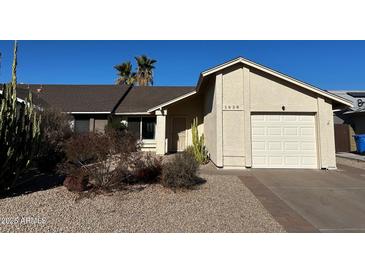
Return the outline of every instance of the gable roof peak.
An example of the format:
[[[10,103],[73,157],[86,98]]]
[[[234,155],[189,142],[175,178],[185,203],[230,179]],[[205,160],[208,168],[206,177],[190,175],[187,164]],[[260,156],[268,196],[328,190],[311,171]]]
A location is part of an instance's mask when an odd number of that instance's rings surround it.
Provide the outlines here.
[[[346,106],[352,107],[352,103],[348,100],[324,90],[304,82],[299,80],[280,72],[247,59],[240,56],[236,58],[216,66],[206,70],[201,73],[198,81],[196,91],[199,92],[203,79],[208,76],[216,73],[224,69],[240,63],[254,69],[259,70],[283,80],[291,83],[315,93],[332,100],[340,103]]]

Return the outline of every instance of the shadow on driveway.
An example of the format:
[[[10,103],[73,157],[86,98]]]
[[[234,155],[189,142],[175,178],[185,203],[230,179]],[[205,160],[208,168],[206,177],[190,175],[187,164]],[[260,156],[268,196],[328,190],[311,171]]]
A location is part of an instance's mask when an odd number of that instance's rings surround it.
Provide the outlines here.
[[[42,173],[35,169],[31,169],[31,170],[19,177],[18,181],[16,182],[16,186],[12,188],[12,189],[0,194],[0,199],[17,196],[29,194],[35,192],[50,189],[62,185],[64,177],[56,174],[52,174]]]

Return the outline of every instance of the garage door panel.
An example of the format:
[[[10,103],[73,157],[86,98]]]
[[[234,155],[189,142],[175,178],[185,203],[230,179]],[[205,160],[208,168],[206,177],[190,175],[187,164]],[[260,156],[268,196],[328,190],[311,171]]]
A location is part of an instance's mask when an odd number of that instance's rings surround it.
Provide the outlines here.
[[[264,141],[254,141],[256,142],[252,142],[252,149],[256,150],[257,151],[266,151],[266,142]]]
[[[310,122],[314,121],[314,116],[304,115],[300,116],[299,117],[299,121]]]
[[[252,131],[252,157],[253,167],[264,168],[317,168],[317,152],[316,139],[315,120],[314,115],[286,114],[287,115],[269,114],[251,115]]]
[[[282,136],[282,129],[279,127],[268,127],[267,130],[267,135],[274,136]]]
[[[282,117],[282,121],[290,121],[294,122],[298,120],[299,120],[297,116],[287,115],[281,116],[283,115],[279,115],[277,116]]]
[[[311,136],[315,135],[315,129],[312,127],[301,127],[300,130],[301,136]]]
[[[284,157],[285,161],[285,165],[289,166],[293,166],[295,167],[299,165],[300,163],[300,157],[296,156],[286,156]]]
[[[301,142],[301,150],[304,151],[316,151],[316,144],[312,142]]]
[[[251,121],[265,121],[265,117],[262,115],[253,115],[255,116],[251,116]]]
[[[312,166],[317,164],[317,161],[316,157],[311,156],[307,157],[303,156],[302,159],[302,164],[308,166]]]
[[[301,150],[300,146],[300,142],[288,141],[286,142],[284,142],[284,150],[287,151],[299,151]]]
[[[282,151],[283,147],[282,149],[282,142],[278,141],[269,141],[268,144],[268,149],[272,151]]]
[[[281,117],[279,115],[275,116],[265,116],[267,117],[263,116],[263,120],[270,121],[280,121]]]
[[[275,166],[281,166],[283,163],[283,158],[280,156],[270,156],[269,158],[268,156],[268,161],[270,165]]]
[[[257,156],[253,156],[252,159],[253,161],[256,165],[258,167],[262,166],[262,167],[267,165],[267,156],[263,156],[255,155]]]
[[[262,127],[259,126],[252,129],[252,135],[255,136],[266,136],[266,128],[262,126]]]
[[[283,130],[283,136],[298,136],[298,128],[296,127],[284,127]]]

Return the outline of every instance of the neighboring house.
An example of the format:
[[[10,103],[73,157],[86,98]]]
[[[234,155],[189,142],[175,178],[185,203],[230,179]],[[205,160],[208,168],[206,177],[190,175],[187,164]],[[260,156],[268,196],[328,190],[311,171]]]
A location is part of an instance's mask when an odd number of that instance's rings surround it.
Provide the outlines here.
[[[351,151],[355,151],[356,147],[355,142],[353,136],[355,134],[365,134],[365,91],[357,90],[340,90],[336,91],[330,91],[331,93],[346,99],[353,103],[353,107],[349,107],[344,109],[335,110],[334,113],[335,135],[338,140],[336,140],[336,151],[346,152]]]
[[[336,117],[335,119],[335,123],[342,124],[342,123],[349,124],[353,127],[354,132],[357,134],[365,134],[365,91],[358,90],[350,91],[346,91],[340,90],[342,91],[330,91],[331,93],[344,98],[352,102],[353,106],[346,109],[336,110],[334,113]]]
[[[98,85],[43,85],[40,91],[40,85],[28,85],[32,91],[38,91],[41,98],[51,105],[73,115],[75,119],[75,131],[103,130],[110,113],[121,116],[128,126],[144,143],[144,149],[154,151],[160,155],[170,152],[181,151],[192,143],[191,128],[192,120],[197,116],[199,133],[204,133],[207,150],[213,163],[218,167],[231,168],[336,168],[333,120],[333,109],[340,109],[352,106],[351,102],[347,100],[268,68],[240,57],[201,73],[196,87],[137,87]]]
[[[29,95],[30,90],[26,88],[22,88],[18,87],[16,91],[17,101],[18,105],[19,104],[25,103]],[[33,103],[36,107],[41,108],[47,107],[49,106],[43,99],[39,97],[37,93],[32,92],[32,99]],[[0,89],[0,99],[4,90]]]

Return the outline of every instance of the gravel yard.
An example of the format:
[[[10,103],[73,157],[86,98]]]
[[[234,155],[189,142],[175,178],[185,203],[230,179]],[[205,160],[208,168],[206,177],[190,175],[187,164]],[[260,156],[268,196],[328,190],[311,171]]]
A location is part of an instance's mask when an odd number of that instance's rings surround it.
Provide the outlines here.
[[[93,198],[85,198],[77,200],[77,195],[68,191],[62,186],[51,189],[15,197],[0,199],[0,232],[284,232],[284,230],[264,208],[261,204],[236,176],[211,175],[201,175],[207,182],[201,185],[195,190],[174,192],[159,185],[149,186],[142,190],[127,193],[123,192],[118,192],[111,195],[100,195]]]

